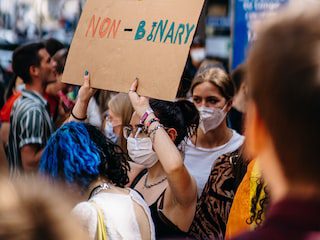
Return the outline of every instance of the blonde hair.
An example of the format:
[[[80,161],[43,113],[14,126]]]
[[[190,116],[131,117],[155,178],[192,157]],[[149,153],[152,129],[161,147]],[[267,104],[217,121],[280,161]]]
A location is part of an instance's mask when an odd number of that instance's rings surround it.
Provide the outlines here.
[[[44,239],[51,240],[71,240],[76,239],[83,240],[88,238],[71,215],[71,205],[63,192],[55,186],[50,185],[41,179],[35,178],[28,178],[24,177],[13,182],[3,178],[0,179],[0,239],[13,240],[40,240]]]
[[[193,94],[194,88],[200,84],[204,82],[209,82],[215,85],[219,90],[222,96],[228,101],[232,99],[235,93],[235,88],[233,83],[229,76],[224,70],[219,67],[219,65],[214,66],[216,65],[210,66],[207,62],[206,66],[200,66],[199,70],[194,79],[190,90],[191,94]]]
[[[110,110],[116,115],[121,118],[122,123],[122,127],[123,126],[129,125],[132,115],[134,111],[130,100],[128,94],[124,93],[119,93],[117,94],[111,98],[108,104]],[[122,128],[121,128],[119,140],[120,145],[124,151],[127,151],[126,139],[123,136],[123,132]]]

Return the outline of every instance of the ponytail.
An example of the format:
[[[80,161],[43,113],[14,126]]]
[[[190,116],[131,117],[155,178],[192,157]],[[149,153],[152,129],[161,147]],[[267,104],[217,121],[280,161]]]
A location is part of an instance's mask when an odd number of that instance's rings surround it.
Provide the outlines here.
[[[151,99],[150,102],[151,107],[154,111],[156,116],[160,119],[161,124],[162,124],[167,128],[174,128],[177,132],[177,136],[174,142],[177,147],[181,142],[187,138],[192,136],[197,128],[199,123],[199,119],[200,119],[198,111],[194,105],[194,104],[186,100],[180,100],[175,102],[171,102]]]

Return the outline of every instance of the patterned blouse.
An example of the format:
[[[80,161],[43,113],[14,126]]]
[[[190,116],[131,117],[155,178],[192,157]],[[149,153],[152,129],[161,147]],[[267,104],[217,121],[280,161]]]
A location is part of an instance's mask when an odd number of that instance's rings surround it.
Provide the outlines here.
[[[223,155],[217,160],[212,169],[207,182],[201,195],[198,201],[195,216],[192,224],[189,230],[189,234],[192,239],[224,239],[229,214],[235,193],[246,172],[248,161],[244,160],[242,155],[239,149],[233,152]]]

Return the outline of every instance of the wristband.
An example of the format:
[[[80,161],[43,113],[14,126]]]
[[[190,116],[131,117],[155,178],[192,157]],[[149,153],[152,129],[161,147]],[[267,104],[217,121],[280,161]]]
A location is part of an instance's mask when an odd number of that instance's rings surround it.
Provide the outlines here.
[[[87,119],[87,116],[86,116],[83,118],[76,117],[73,112],[73,109],[71,112],[72,117],[79,121],[83,121]]]
[[[147,128],[150,127],[151,124],[155,122],[160,122],[160,120],[156,117],[154,118],[153,118],[149,121],[146,123]]]
[[[144,124],[145,121],[149,115],[150,114],[154,112],[151,108],[148,108],[140,119],[140,124]]]

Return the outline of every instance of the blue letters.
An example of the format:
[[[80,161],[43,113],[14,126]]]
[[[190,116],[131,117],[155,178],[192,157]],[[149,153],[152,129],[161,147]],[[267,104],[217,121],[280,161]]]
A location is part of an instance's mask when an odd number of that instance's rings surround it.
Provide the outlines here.
[[[145,29],[146,22],[144,21],[140,21],[135,37],[135,40],[139,40],[144,38],[146,32]]]
[[[192,34],[195,29],[195,24],[171,22],[169,28],[169,20],[164,20],[156,21],[152,22],[151,26],[146,23],[143,19],[139,24],[136,32],[134,40],[142,40],[162,43],[179,44],[179,45],[188,43]]]

